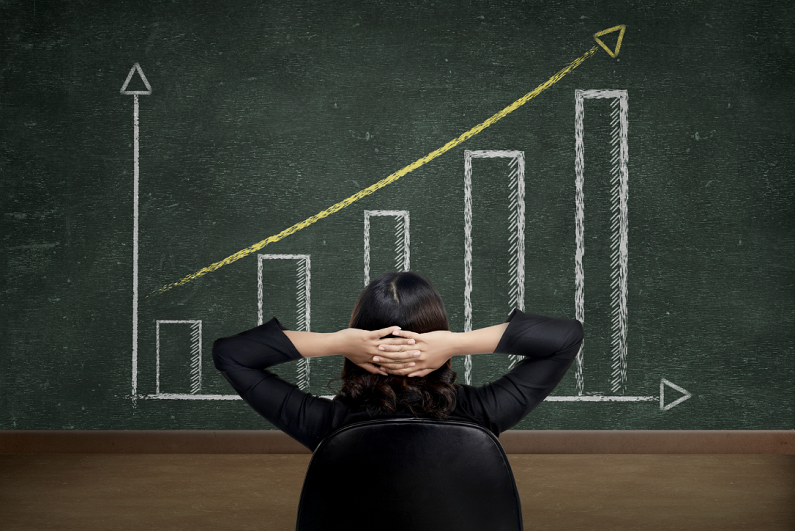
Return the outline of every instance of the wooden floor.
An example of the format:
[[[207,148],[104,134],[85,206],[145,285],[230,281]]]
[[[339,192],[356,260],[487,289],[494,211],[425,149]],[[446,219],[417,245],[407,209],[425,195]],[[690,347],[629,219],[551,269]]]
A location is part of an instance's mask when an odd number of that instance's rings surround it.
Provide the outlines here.
[[[70,529],[91,530],[144,529],[191,530],[293,530],[298,498],[310,455],[290,455],[14,454],[0,456],[0,528],[7,530]],[[795,530],[795,455],[509,455],[521,496],[526,529],[541,530]]]

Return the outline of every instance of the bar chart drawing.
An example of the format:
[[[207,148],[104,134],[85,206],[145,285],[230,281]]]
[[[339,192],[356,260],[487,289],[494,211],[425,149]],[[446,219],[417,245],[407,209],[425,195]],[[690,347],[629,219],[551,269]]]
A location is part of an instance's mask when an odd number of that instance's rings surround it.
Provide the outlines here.
[[[402,210],[364,210],[364,286],[370,283],[371,257],[371,218],[376,217],[394,217],[395,221],[394,232],[395,236],[394,251],[395,249],[394,271],[410,271],[410,216],[408,211]]]
[[[609,396],[593,392],[585,393],[584,346],[578,353],[575,366],[576,396],[548,396],[550,402],[659,402],[661,411],[669,410],[692,396],[690,392],[662,377],[659,396],[626,396],[628,364],[627,334],[628,220],[628,98],[626,90],[575,90],[575,317],[582,322],[586,320],[584,255],[585,251],[585,132],[584,125],[585,99],[608,100],[610,108],[609,202],[596,203],[601,210],[609,210],[609,230],[590,232],[609,243],[609,273],[595,282],[589,278],[589,286],[599,282],[609,289],[609,310],[594,310],[593,299],[589,299],[589,312],[609,314],[609,349],[589,347],[607,353],[610,363]],[[483,289],[477,276],[473,285],[473,259],[489,268],[503,268],[494,282],[496,307],[525,310],[525,152],[516,150],[464,150],[464,332],[473,330],[473,289]],[[133,242],[132,399],[240,400],[235,394],[202,394],[202,319],[155,320],[155,394],[138,393],[138,342],[139,122],[138,95],[151,95],[151,87],[136,62],[120,93],[134,96],[133,191]],[[309,254],[257,254],[257,324],[264,324],[266,309],[281,313],[287,306],[294,316],[290,329],[311,332],[311,260]],[[417,161],[311,217],[207,267],[149,294],[162,293],[234,262],[334,214],[453,149],[531,99],[596,52],[595,48],[514,104]],[[409,271],[411,267],[410,214],[408,210],[364,210],[364,285],[387,264],[392,270]],[[473,254],[473,226],[480,218],[479,198],[496,190],[506,203],[498,203],[500,230],[492,232],[495,240],[501,238],[500,259],[482,260],[478,248]],[[507,159],[506,181],[473,191],[473,159]],[[310,387],[310,359],[299,359],[297,365],[297,386],[307,392]],[[126,91],[127,85],[137,71],[148,90]],[[464,383],[472,384],[472,358],[464,357]],[[415,265],[422,255],[423,234],[415,235]],[[143,358],[145,374],[151,380],[151,354]],[[670,399],[675,390],[683,395],[666,404],[664,395],[667,387]],[[422,225],[423,210],[415,211],[415,228]],[[476,322],[483,307],[489,306],[475,299]],[[323,291],[322,276],[316,271],[316,289]],[[478,242],[482,241],[476,230],[492,230],[481,222],[474,233]],[[510,369],[523,357],[510,355]],[[151,335],[146,336],[146,351],[151,352]],[[324,264],[323,255],[316,255],[316,264]],[[211,321],[206,319],[207,333],[211,335]],[[473,220],[473,192],[477,211]],[[250,308],[241,310],[251,319]],[[207,317],[190,312],[190,317]],[[460,278],[454,288],[460,290]]]
[[[311,331],[310,321],[311,313],[311,264],[310,255],[304,254],[258,254],[258,325],[263,324],[264,277],[263,266],[270,261],[295,261],[295,331]],[[310,381],[310,358],[301,358],[297,364],[297,384],[303,390],[308,390]],[[285,279],[279,279],[281,283]]]
[[[525,269],[525,241],[524,237],[525,227],[525,160],[523,151],[488,150],[465,150],[464,155],[465,168],[464,175],[464,234],[465,242],[464,267],[465,273],[464,302],[465,332],[472,331],[472,293],[473,289],[472,274],[473,255],[472,250],[472,229],[473,223],[472,200],[472,159],[510,158],[509,189],[509,236],[510,256],[508,265],[510,282],[509,291],[508,310],[515,308],[524,311]],[[471,384],[472,361],[470,356],[466,356],[464,361],[465,369],[465,383]],[[522,357],[511,355],[511,368]]]
[[[613,394],[626,392],[627,376],[627,295],[628,241],[628,95],[626,90],[575,90],[575,144],[576,230],[575,281],[576,285],[575,304],[576,319],[585,322],[585,276],[583,262],[585,251],[585,202],[583,190],[585,170],[584,143],[584,99],[611,99],[611,154],[610,255],[611,267],[610,286],[611,364],[610,389]],[[585,347],[584,342],[576,360],[575,376],[578,395],[583,395],[585,391],[583,368]]]

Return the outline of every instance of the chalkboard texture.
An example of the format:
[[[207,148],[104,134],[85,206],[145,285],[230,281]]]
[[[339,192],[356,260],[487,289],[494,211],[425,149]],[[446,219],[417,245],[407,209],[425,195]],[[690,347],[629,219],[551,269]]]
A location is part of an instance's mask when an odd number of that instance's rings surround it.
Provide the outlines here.
[[[259,429],[271,427],[239,400],[211,364],[211,342],[276,316],[292,328],[324,332],[344,328],[364,281],[385,271],[409,268],[431,277],[443,295],[454,331],[497,324],[515,307],[547,315],[583,318],[587,335],[579,361],[550,399],[518,425],[520,429],[795,430],[794,274],[795,8],[785,2],[672,1],[668,2],[366,1],[96,2],[4,1],[0,7],[0,201],[2,205],[0,429]],[[279,373],[319,395],[330,395],[342,360],[325,358],[278,367]],[[481,385],[509,369],[508,356],[486,355],[454,360],[459,380]]]

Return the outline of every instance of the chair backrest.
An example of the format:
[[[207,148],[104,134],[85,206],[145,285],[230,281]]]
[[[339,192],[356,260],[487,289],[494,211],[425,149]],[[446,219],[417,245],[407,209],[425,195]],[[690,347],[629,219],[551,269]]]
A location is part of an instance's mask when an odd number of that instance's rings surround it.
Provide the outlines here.
[[[307,470],[298,510],[296,531],[344,530],[414,531],[523,530],[520,500],[510,466],[504,451],[496,437],[483,427],[465,422],[416,419],[385,419],[347,425],[325,438],[316,449]]]

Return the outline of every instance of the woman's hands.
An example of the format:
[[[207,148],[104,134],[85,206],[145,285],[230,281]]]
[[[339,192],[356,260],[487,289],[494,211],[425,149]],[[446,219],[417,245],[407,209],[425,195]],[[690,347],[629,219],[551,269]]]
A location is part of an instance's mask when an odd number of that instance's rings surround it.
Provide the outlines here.
[[[376,364],[380,365],[381,370],[391,375],[414,377],[420,377],[425,376],[442,366],[454,355],[459,353],[456,345],[459,335],[449,331],[436,331],[420,334],[408,331],[398,330],[392,333],[407,341],[403,344],[391,342],[381,342],[378,347],[379,353],[371,360]]]
[[[384,353],[379,347],[389,347],[394,352],[402,352],[406,354],[414,352],[412,345],[414,341],[408,338],[400,337],[389,338],[384,336],[399,334],[400,328],[395,326],[373,331],[369,331],[351,328],[338,331],[334,335],[334,349],[336,353],[344,355],[354,363],[369,372],[374,374],[389,375],[386,370],[373,362],[373,358]]]
[[[438,331],[422,334],[402,330],[398,327],[389,327],[374,331],[368,331],[357,329],[349,329],[341,330],[333,334],[334,345],[333,350],[343,355],[367,371],[374,374],[419,377],[424,376],[439,368],[456,353],[453,338],[458,335],[448,331]],[[399,337],[385,337],[391,334]]]
[[[420,334],[414,332],[399,330],[392,334],[408,340],[405,344],[390,342],[383,342],[378,345],[379,352],[371,361],[388,374],[412,377],[422,377],[439,368],[455,355],[468,355],[494,352],[501,338],[508,326],[508,322],[468,332],[458,333],[447,331],[436,331]]]

